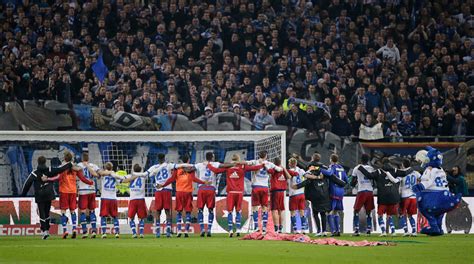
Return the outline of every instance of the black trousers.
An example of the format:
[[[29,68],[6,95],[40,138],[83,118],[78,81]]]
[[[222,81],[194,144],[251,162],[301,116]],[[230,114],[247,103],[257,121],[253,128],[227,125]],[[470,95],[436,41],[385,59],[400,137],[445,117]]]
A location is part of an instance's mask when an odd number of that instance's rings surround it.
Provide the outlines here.
[[[48,231],[50,227],[50,215],[51,201],[43,201],[45,202],[41,202],[37,203],[40,217],[40,227],[42,231]]]

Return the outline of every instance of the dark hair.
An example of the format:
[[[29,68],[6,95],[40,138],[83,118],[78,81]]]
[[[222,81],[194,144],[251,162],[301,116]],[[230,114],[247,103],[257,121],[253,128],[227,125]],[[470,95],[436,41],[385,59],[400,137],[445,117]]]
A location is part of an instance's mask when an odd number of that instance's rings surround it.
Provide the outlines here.
[[[281,165],[281,159],[278,157],[277,156],[274,160],[274,164],[278,166]]]
[[[362,164],[367,164],[369,162],[370,156],[368,154],[364,153],[363,153],[361,157],[361,160]]]
[[[165,161],[165,154],[164,153],[160,153],[156,156],[158,156],[158,160],[161,164],[162,163]]]
[[[317,152],[315,152],[312,156],[313,161],[319,162],[321,158],[321,155]]]
[[[403,167],[407,168],[410,167],[411,163],[410,160],[406,159],[403,159],[402,163]]]
[[[265,150],[261,151],[259,153],[259,158],[265,158],[267,155],[269,153]]]
[[[191,157],[187,154],[184,154],[181,158],[181,160],[185,163],[189,162],[190,158]]]
[[[338,162],[339,158],[337,154],[331,154],[330,158],[331,162],[335,162],[334,163]]]
[[[133,168],[134,172],[141,172],[141,168],[142,169],[140,165],[138,164],[134,164]]]
[[[214,153],[212,152],[207,152],[206,155],[206,160],[208,161],[212,161],[213,157],[214,157]]]
[[[46,163],[46,158],[43,156],[39,156],[37,160],[39,166],[40,165],[45,165]]]

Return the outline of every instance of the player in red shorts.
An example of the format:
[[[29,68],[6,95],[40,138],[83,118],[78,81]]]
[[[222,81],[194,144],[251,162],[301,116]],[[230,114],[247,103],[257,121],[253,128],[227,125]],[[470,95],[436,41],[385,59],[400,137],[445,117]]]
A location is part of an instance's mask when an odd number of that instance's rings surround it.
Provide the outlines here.
[[[404,230],[404,236],[416,236],[417,232],[417,228],[415,220],[413,216],[417,214],[417,204],[416,197],[413,191],[412,192],[412,187],[418,183],[421,177],[421,173],[414,171],[401,179],[400,184],[400,192],[401,196],[400,211],[399,221]],[[402,164],[403,168],[406,169],[410,168],[410,161],[407,159],[403,159]],[[409,220],[412,230],[411,235],[408,231],[407,219]]]
[[[172,171],[184,167],[193,167],[193,164],[177,164],[165,161],[165,154],[159,152],[158,157],[158,164],[152,166],[144,173],[149,177],[153,177],[155,183],[155,211],[156,209],[155,224],[156,231],[155,235],[158,239],[161,235],[161,226],[160,224],[161,214],[164,209],[166,216],[166,235],[168,238],[171,237],[171,212],[172,196],[171,194],[172,190],[171,186],[161,188],[157,188],[156,186],[164,184],[172,175]]]
[[[138,176],[138,173],[140,173],[142,169],[138,164],[135,164],[133,168],[133,172],[131,176],[126,176],[124,180],[122,180],[123,183],[130,182],[129,189],[130,187],[130,198],[128,208],[128,214],[129,222],[132,232],[132,237],[137,239],[137,234],[136,225],[134,220],[136,215],[138,215],[139,221],[139,230],[140,238],[144,238],[144,222],[147,216],[147,209],[145,201],[145,187],[146,183],[147,175]]]
[[[374,202],[373,187],[373,182],[361,173],[359,169],[362,165],[368,172],[372,172],[375,170],[368,164],[369,160],[369,155],[365,154],[362,154],[361,159],[361,163],[354,168],[352,172],[352,177],[351,186],[357,187],[357,193],[356,200],[354,206],[354,216],[353,218],[354,236],[360,236],[359,229],[359,213],[363,206],[366,213],[367,225],[366,234],[370,235],[372,228],[372,217],[371,213],[375,208]]]
[[[251,195],[254,229],[257,232],[259,232],[258,218],[259,206],[262,211],[262,232],[266,233],[267,228],[268,214],[268,199],[269,183],[270,173],[267,171],[270,169],[274,169],[279,171],[283,171],[283,168],[279,167],[277,169],[274,163],[267,161],[268,152],[264,150],[259,153],[259,159],[247,162],[248,165],[254,165],[263,164],[264,167],[252,175],[251,182],[252,180],[252,191]],[[275,230],[276,233],[279,230]]]
[[[292,178],[285,169],[281,167],[281,158],[275,158],[274,166],[281,168],[281,169],[281,171],[278,171],[274,168],[267,170],[270,175],[270,194],[271,208],[273,217],[274,227],[275,232],[281,233],[283,228],[282,221],[282,213],[285,209],[284,203],[285,193],[287,186],[287,179]]]
[[[83,171],[81,167],[75,166],[71,169],[63,172],[55,177],[48,178],[49,181],[59,180],[59,190],[60,196],[59,200],[61,212],[61,222],[63,229],[63,239],[66,239],[68,237],[67,226],[68,219],[66,215],[66,211],[69,210],[71,216],[72,228],[72,234],[71,238],[76,238],[77,232],[76,227],[77,216],[75,211],[77,207],[77,202],[76,198],[77,194],[76,179],[79,178],[83,182],[91,186],[94,182],[84,177]],[[73,157],[69,151],[64,154],[64,162],[66,163],[71,162]]]
[[[193,190],[193,182],[196,182],[200,184],[209,184],[209,181],[203,181],[195,177],[195,172],[190,170],[190,168],[178,168],[173,174],[173,176],[166,181],[163,185],[158,184],[157,188],[165,187],[173,182],[176,182],[176,202],[175,209],[177,212],[177,237],[181,237],[181,232],[182,212],[184,209],[186,216],[185,233],[184,237],[189,237],[189,233],[191,221],[191,212],[193,208],[192,204],[193,196],[192,194]],[[190,158],[187,154],[182,157],[182,161],[188,165]]]
[[[199,163],[195,164],[196,172],[198,176],[197,177],[202,180],[212,182],[208,185],[198,185],[198,196],[197,200],[198,214],[198,222],[199,222],[201,231],[200,236],[203,237],[205,236],[204,222],[204,217],[203,212],[205,205],[208,209],[209,215],[208,214],[207,236],[211,238],[211,231],[214,218],[215,196],[217,187],[217,183],[216,174],[211,171],[206,165],[211,164],[215,167],[219,167],[220,163],[218,162],[214,162],[214,154],[211,152],[206,152],[206,161]]]
[[[304,188],[303,187],[296,189],[290,187],[289,192],[290,198],[289,205],[291,216],[292,231],[298,234],[296,217],[296,213],[298,210],[301,221],[301,232],[305,233],[308,228],[307,220],[305,216],[304,211],[306,206],[306,202],[304,192]],[[289,166],[288,173],[291,177],[290,181],[292,186],[297,185],[303,182],[306,172],[302,169],[297,166],[297,160],[294,158],[290,158],[288,164]]]
[[[96,223],[97,219],[95,212],[96,204],[96,188],[95,183],[91,185],[86,184],[81,181],[78,182],[79,206],[79,220],[82,227],[82,239],[87,238],[87,215],[89,216],[89,220],[91,225],[91,238],[95,238],[97,231]],[[96,165],[89,162],[89,155],[87,152],[83,152],[82,157],[82,161],[76,165],[82,168],[84,176],[89,180],[93,181],[93,177],[98,177],[98,173],[101,169]]]
[[[233,215],[232,213],[235,208],[236,214],[235,224],[236,226],[236,235],[240,237],[241,219],[241,209],[243,197],[245,177],[245,172],[250,171],[256,171],[261,169],[264,165],[262,164],[254,166],[246,165],[246,163],[241,163],[239,154],[233,154],[232,158],[233,166],[228,168],[224,168],[225,164],[221,164],[219,168],[214,167],[210,164],[208,164],[208,168],[215,173],[219,173],[226,172],[227,187],[226,185],[227,197],[228,225],[229,233],[229,237],[233,237],[233,229],[234,225],[233,220]]]

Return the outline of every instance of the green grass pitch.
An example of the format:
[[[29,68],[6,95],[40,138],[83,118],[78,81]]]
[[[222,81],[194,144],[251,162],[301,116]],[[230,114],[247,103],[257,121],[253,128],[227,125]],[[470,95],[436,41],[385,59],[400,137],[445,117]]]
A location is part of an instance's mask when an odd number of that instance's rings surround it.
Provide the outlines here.
[[[163,238],[157,239],[149,235],[143,239],[133,239],[128,235],[122,235],[120,239],[110,237],[106,239],[70,239],[64,240],[57,236],[53,236],[48,240],[44,241],[37,237],[0,237],[0,263],[133,263],[280,263],[417,263],[474,263],[474,235],[448,235],[440,237],[431,237],[421,236],[414,238],[395,237],[380,238],[375,235],[369,238],[363,237],[355,238],[345,235],[340,239],[357,240],[381,240],[397,242],[397,246],[359,247],[326,246],[279,241],[244,241],[218,234],[210,238],[201,238],[195,235],[188,238]]]

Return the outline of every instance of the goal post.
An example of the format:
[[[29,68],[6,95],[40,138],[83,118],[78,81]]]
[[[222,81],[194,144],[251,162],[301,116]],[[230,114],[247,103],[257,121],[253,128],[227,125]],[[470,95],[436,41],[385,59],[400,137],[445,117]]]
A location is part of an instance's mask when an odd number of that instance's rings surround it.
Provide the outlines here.
[[[0,131],[0,172],[4,175],[9,175],[13,177],[0,177],[1,178],[10,178],[0,188],[0,195],[11,195],[18,192],[29,173],[36,165],[37,156],[45,156],[49,165],[57,166],[66,150],[71,152],[78,161],[83,151],[89,151],[90,161],[102,167],[104,163],[109,161],[113,162],[117,170],[124,170],[130,174],[133,164],[138,164],[145,169],[152,165],[157,163],[157,153],[166,153],[168,161],[179,162],[179,157],[185,153],[191,155],[191,162],[196,163],[205,160],[205,152],[214,151],[217,161],[229,161],[232,154],[237,153],[247,160],[257,158],[260,151],[264,150],[268,151],[268,158],[271,162],[277,157],[281,158],[282,165],[286,165],[286,131],[177,131],[155,132],[148,131],[140,132],[118,131]],[[151,196],[153,187],[147,185],[147,196]],[[246,194],[250,193],[246,183]]]

